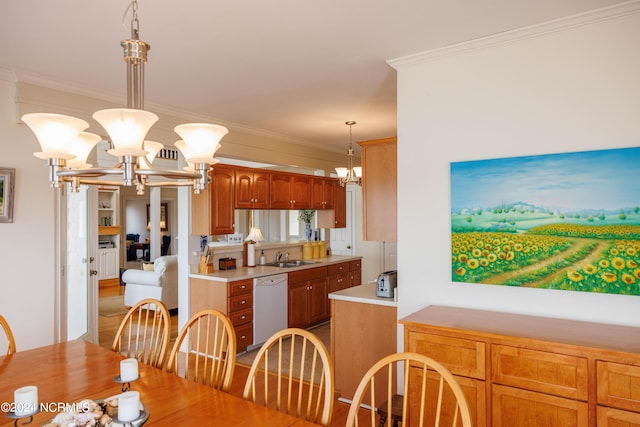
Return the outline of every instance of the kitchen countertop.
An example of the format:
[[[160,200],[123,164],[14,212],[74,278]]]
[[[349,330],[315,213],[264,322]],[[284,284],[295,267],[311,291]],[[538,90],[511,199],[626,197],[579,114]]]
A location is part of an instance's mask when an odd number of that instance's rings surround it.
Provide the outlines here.
[[[392,298],[376,297],[376,283],[368,283],[362,285],[356,286],[335,292],[329,294],[329,299],[333,299],[338,300],[385,306],[397,307],[397,302]]]
[[[357,260],[363,258],[360,256],[346,256],[334,255],[323,258],[315,258],[308,261],[314,261],[314,263],[300,266],[283,268],[279,267],[258,265],[254,267],[239,267],[233,270],[216,270],[212,273],[206,274],[198,273],[198,265],[190,265],[190,277],[210,280],[214,281],[227,282],[267,276],[277,274],[285,273],[324,266],[332,264]]]

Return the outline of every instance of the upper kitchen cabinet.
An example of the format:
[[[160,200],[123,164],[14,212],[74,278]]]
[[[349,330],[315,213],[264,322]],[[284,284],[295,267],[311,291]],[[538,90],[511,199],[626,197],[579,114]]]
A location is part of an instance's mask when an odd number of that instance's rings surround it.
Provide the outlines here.
[[[192,234],[201,235],[210,235],[231,234],[235,232],[234,227],[234,198],[235,168],[223,165],[217,165],[210,171],[211,181],[207,189],[196,195],[194,194],[192,200]]]
[[[269,209],[269,173],[258,172],[254,169],[248,168],[236,168],[235,177],[235,207],[239,209]]]
[[[311,209],[321,210],[324,209],[333,209],[334,205],[334,189],[336,180],[334,179],[318,177],[313,177],[311,183]]]
[[[363,189],[363,196],[364,240],[371,241],[378,241],[397,242],[397,137],[381,139],[357,142],[362,147]]]
[[[331,178],[330,183],[332,187],[333,209],[318,210],[317,214],[318,222],[318,227],[323,228],[344,228],[347,226],[346,221],[346,186],[341,186],[338,180]]]
[[[270,173],[270,196],[271,198],[270,209],[310,209],[311,205],[311,181],[312,177],[307,175],[284,173]]]

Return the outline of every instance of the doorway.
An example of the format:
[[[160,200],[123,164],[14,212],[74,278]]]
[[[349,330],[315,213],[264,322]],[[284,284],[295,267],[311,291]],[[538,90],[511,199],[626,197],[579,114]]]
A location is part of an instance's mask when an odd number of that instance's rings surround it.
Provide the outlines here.
[[[67,191],[63,199],[66,203],[65,215],[61,220],[66,236],[64,243],[66,247],[66,260],[64,260],[63,287],[63,322],[61,336],[63,340],[82,339],[96,343],[98,339],[98,300],[96,266],[97,228],[89,225],[97,223],[97,213],[95,209],[89,209],[89,206],[95,206],[97,202],[96,188],[81,185],[78,192]]]

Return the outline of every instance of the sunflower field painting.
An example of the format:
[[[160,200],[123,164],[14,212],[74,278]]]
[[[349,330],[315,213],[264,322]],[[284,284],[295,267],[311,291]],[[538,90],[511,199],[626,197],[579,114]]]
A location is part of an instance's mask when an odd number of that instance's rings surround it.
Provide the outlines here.
[[[631,295],[640,295],[640,148],[618,149],[451,163],[451,254],[452,282],[462,282]]]

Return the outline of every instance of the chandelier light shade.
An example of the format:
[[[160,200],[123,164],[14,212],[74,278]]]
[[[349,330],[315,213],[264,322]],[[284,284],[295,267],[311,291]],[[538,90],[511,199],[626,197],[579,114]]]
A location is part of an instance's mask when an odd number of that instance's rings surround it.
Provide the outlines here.
[[[132,156],[140,156],[145,154],[143,148],[144,138],[153,124],[158,120],[158,116],[153,113],[142,110],[132,109],[108,109],[97,111],[93,114],[93,118],[106,130],[113,144],[114,148],[107,153],[117,156],[131,155]]]
[[[96,145],[102,138],[98,135],[87,132],[81,132],[72,143],[69,150],[70,154],[76,157],[67,161],[67,167],[75,169],[86,169],[92,166],[86,162],[90,153]]]
[[[36,136],[41,147],[41,152],[34,153],[35,156],[42,159],[51,159],[55,158],[67,160],[71,159],[75,156],[70,153],[70,147],[80,133],[90,126],[86,121],[77,118],[64,115],[48,113],[32,113],[23,115],[22,119],[33,132]]]
[[[142,169],[148,169],[152,168],[152,164],[153,160],[161,149],[165,146],[158,142],[145,140],[143,143],[143,148],[146,153],[144,157],[139,157],[139,167]]]
[[[185,144],[188,148],[188,153],[183,153],[187,162],[191,163],[211,163],[214,158],[214,154],[220,146],[219,142],[228,132],[228,128],[213,124],[195,123],[193,124],[186,124],[175,126],[174,131],[181,136]]]
[[[42,150],[33,154],[38,158],[48,160],[50,185],[56,189],[64,182],[71,182],[72,191],[77,191],[80,184],[97,185],[135,185],[138,194],[144,194],[145,186],[193,186],[194,193],[199,194],[209,183],[208,171],[212,165],[220,161],[213,156],[220,147],[219,141],[228,133],[227,128],[218,125],[201,123],[179,125],[173,130],[183,139],[175,144],[183,155],[188,165],[184,170],[165,170],[155,168],[152,163],[158,152],[165,146],[160,142],[145,141],[146,135],[158,119],[157,115],[144,109],[144,68],[150,46],[139,39],[137,0],[133,0],[130,6],[132,10],[131,39],[124,40],[120,43],[124,50],[124,60],[127,65],[127,108],[119,108],[96,111],[92,116],[105,130],[113,147],[106,152],[118,158],[119,162],[115,167],[106,168],[94,167],[85,161],[101,137],[84,132],[90,125],[85,121],[74,117],[49,113],[34,113],[22,115],[22,121],[34,132]],[[119,176],[120,180],[104,180],[103,176]],[[149,177],[163,177],[171,181],[150,180]]]
[[[352,147],[352,126],[357,123],[354,121],[348,121],[344,123],[349,126],[349,148],[347,152],[347,167],[339,167],[335,168],[337,174],[339,178],[341,187],[347,184],[356,184],[361,185],[362,169],[361,167],[355,166],[353,164],[354,155],[355,153]]]

